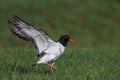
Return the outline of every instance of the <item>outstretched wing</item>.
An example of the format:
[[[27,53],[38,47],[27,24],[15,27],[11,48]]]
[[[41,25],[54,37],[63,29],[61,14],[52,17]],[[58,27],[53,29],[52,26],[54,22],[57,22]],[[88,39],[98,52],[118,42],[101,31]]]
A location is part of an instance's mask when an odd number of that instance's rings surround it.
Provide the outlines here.
[[[22,39],[28,41],[32,41],[35,46],[38,50],[38,54],[39,54],[44,50],[45,50],[50,43],[54,42],[54,41],[50,39],[46,32],[41,29],[38,29],[34,27],[34,26],[29,24],[21,19],[14,15],[13,14],[13,19],[7,22],[11,25],[10,27],[11,31],[17,36]]]

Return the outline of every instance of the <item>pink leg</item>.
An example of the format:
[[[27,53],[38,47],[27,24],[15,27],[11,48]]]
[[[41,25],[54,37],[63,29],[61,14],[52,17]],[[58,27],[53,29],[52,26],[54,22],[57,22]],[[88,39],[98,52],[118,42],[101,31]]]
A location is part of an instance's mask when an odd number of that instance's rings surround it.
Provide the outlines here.
[[[53,72],[53,70],[57,70],[58,69],[54,66],[53,66],[47,62],[46,63],[50,68],[51,72]]]

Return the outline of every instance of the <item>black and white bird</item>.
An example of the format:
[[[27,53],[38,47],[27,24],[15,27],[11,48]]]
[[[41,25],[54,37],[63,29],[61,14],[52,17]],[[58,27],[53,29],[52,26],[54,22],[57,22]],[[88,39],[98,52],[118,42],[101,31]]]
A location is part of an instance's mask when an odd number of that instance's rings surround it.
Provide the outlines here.
[[[18,37],[24,40],[28,41],[32,41],[35,46],[37,50],[37,54],[40,58],[33,66],[37,64],[45,64],[49,66],[51,70],[52,71],[58,69],[54,66],[53,65],[55,61],[55,60],[59,58],[59,56],[63,54],[64,50],[67,45],[68,42],[72,42],[73,44],[77,44],[77,42],[72,39],[71,39],[69,35],[64,35],[60,37],[58,41],[53,41],[47,34],[44,30],[40,29],[37,28],[30,24],[29,24],[18,17],[14,15],[13,14],[13,19],[8,21],[8,22],[11,26],[10,27],[11,31]]]

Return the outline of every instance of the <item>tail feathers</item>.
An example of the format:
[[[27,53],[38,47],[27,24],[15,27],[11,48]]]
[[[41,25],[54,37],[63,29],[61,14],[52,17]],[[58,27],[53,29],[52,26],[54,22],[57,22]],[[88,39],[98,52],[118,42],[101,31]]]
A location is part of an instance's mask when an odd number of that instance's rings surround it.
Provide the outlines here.
[[[37,65],[36,63],[32,65],[33,67]]]

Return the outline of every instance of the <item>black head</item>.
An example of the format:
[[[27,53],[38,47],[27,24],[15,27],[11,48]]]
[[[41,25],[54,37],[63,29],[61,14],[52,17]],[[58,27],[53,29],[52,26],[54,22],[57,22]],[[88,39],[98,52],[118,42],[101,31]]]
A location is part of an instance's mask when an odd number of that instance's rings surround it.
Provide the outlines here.
[[[67,42],[69,42],[70,36],[68,35],[63,35],[63,37],[62,35],[58,41],[65,47],[67,46]]]

